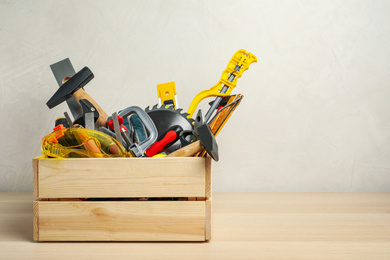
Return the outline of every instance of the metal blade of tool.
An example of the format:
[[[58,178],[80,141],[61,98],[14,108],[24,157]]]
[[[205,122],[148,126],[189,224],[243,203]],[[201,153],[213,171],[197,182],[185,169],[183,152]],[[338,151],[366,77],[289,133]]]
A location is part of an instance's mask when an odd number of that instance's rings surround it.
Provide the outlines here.
[[[51,65],[50,66],[50,67],[55,78],[60,88],[62,85],[63,79],[66,77],[70,77],[76,74],[75,70],[70,61],[69,58],[67,58]],[[73,118],[78,118],[82,113],[82,109],[81,105],[77,102],[73,96],[66,100],[67,103],[71,113],[72,113]]]
[[[120,130],[119,122],[118,120],[118,116],[117,112],[114,112],[112,115],[112,119],[114,124],[114,128],[116,139],[121,145],[123,145],[122,142],[122,136]]]
[[[66,112],[64,112],[64,115],[68,124],[70,128],[73,128],[74,126],[72,121],[68,113]]]
[[[93,115],[93,121],[94,125],[97,125],[94,123],[98,120],[99,116],[99,114],[95,107],[86,99],[80,99],[79,102],[82,108],[82,113],[79,117],[74,119],[74,124],[78,124],[83,126],[87,128],[88,128],[90,127],[86,127],[86,119],[85,115],[88,113],[92,113]],[[89,129],[95,129],[95,126],[93,127]]]
[[[87,112],[89,113],[85,113],[85,120],[84,118],[85,124],[85,128],[89,129],[93,129],[94,131],[95,127],[95,119],[94,112]]]

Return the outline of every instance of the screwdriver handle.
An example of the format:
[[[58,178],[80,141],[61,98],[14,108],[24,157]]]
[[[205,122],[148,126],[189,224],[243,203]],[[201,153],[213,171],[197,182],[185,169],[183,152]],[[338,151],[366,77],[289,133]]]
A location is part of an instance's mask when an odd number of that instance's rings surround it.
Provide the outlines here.
[[[180,132],[183,131],[182,127],[177,125],[175,125],[167,130],[166,132],[162,134],[156,142],[145,151],[145,154],[149,157],[151,157],[158,153],[159,153],[166,149],[171,145],[175,143],[179,138]]]

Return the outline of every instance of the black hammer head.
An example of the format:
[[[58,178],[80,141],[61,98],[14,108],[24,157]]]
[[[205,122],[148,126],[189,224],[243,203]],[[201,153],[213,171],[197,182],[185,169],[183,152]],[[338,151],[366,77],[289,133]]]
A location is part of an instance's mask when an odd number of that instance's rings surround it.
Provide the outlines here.
[[[215,137],[207,123],[197,127],[197,134],[199,135],[199,139],[201,143],[205,148],[206,149],[208,154],[216,161],[220,160],[219,159],[218,150],[218,146]]]
[[[197,136],[201,143],[204,147],[209,155],[216,161],[220,160],[219,159],[218,152],[218,146],[215,137],[208,124],[206,123],[205,122],[202,110],[200,108],[195,118],[194,127],[194,132]]]
[[[78,72],[62,85],[46,104],[50,109],[56,106],[71,97],[74,92],[83,87],[90,81],[94,78],[94,76],[92,72],[88,67],[84,67],[83,69]]]

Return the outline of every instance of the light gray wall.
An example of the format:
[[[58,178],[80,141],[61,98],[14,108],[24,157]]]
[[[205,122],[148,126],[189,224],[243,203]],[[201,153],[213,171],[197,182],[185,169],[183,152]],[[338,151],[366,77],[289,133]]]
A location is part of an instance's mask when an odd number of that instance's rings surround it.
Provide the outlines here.
[[[390,1],[379,1],[176,1],[0,1],[0,100],[1,138],[0,191],[32,191],[32,158],[39,155],[41,138],[51,131],[55,119],[68,110],[65,103],[49,111],[45,104],[58,88],[50,69],[49,65],[69,56],[77,71],[86,65],[95,73],[95,79],[85,88],[108,114],[132,105],[144,107],[157,103],[156,84],[175,80],[181,107],[186,108],[197,93],[212,86],[217,82],[231,57],[238,49],[245,49],[255,54],[259,61],[251,66],[239,80],[234,93],[243,93],[245,98],[219,136],[220,162],[213,164],[213,191],[390,191],[390,87],[390,34]],[[201,108],[208,108],[205,101]]]

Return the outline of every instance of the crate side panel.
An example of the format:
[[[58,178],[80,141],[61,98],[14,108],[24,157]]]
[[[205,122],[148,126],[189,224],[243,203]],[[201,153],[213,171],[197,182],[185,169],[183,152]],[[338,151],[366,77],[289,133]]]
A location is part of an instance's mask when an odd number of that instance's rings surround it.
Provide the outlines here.
[[[35,241],[39,241],[39,202],[37,201],[33,201],[33,238]]]
[[[205,197],[205,162],[204,158],[101,158],[97,159],[43,159],[39,160],[39,198],[71,198],[86,197],[103,198],[126,197]]]
[[[205,160],[205,195],[206,199],[210,199],[211,201],[212,193],[212,162],[211,157],[206,157]]]
[[[206,200],[205,203],[205,240],[211,240],[211,223],[212,211],[212,207],[211,200]]]
[[[38,196],[39,198],[39,194],[38,177],[38,160],[39,159],[35,158],[32,160],[33,172],[33,196],[37,198]]]
[[[39,201],[39,240],[44,241],[205,241],[205,202],[197,201],[192,202],[186,201],[114,201],[84,202],[58,201],[54,202],[46,201]]]

